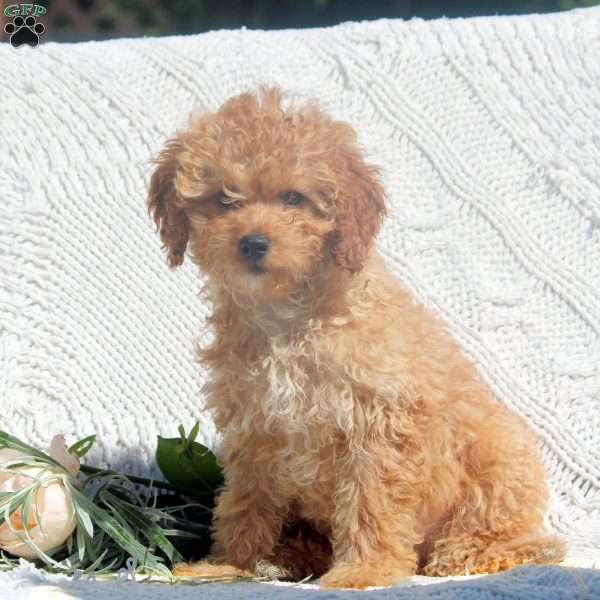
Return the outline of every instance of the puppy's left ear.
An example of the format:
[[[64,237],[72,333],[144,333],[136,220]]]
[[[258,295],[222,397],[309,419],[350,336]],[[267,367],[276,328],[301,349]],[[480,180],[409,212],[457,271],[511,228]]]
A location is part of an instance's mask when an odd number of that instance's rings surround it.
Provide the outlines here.
[[[365,263],[371,247],[386,214],[385,195],[383,188],[379,180],[379,169],[364,163],[358,152],[348,157],[343,171],[345,175],[339,190],[335,210],[332,254],[337,264],[343,268],[353,272],[359,271]]]
[[[189,219],[180,204],[180,198],[176,188],[176,179],[178,162],[177,157],[181,148],[178,139],[169,140],[154,162],[157,166],[151,177],[147,201],[148,211],[160,232],[160,237],[163,243],[163,247],[167,252],[167,261],[170,268],[174,268],[182,264],[189,237]]]

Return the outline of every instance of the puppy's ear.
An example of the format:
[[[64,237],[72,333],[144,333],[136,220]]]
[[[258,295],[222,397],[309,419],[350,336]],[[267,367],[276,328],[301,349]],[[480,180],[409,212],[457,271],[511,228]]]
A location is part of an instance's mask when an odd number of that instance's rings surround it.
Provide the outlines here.
[[[347,160],[342,170],[344,174],[338,194],[335,211],[332,254],[337,264],[352,272],[359,271],[363,266],[386,213],[384,190],[379,180],[379,170],[375,167],[365,164],[358,153],[353,153]]]
[[[151,177],[147,201],[149,213],[156,225],[167,254],[167,261],[170,268],[174,268],[182,264],[189,237],[189,223],[187,215],[179,203],[180,199],[176,189],[177,157],[180,150],[180,144],[176,138],[169,140],[154,162],[157,166]]]

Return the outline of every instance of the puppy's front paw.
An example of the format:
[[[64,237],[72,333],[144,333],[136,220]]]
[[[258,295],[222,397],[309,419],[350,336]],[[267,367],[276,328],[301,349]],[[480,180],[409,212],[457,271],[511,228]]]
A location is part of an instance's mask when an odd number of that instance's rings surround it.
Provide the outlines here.
[[[348,563],[336,565],[319,580],[320,586],[324,588],[340,588],[363,589],[370,587],[388,587],[399,583],[414,573],[408,568],[402,565],[392,565],[384,561],[380,562],[372,562]]]
[[[255,575],[249,571],[240,569],[232,565],[224,564],[217,564],[206,561],[200,561],[193,563],[178,563],[173,570],[173,575],[177,577],[190,577],[204,579],[226,579],[240,577],[250,577]]]

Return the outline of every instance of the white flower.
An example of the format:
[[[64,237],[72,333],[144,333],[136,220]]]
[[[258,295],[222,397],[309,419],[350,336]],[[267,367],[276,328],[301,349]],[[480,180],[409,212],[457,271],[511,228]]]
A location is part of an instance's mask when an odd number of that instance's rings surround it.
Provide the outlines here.
[[[11,466],[20,459],[27,460],[27,455],[9,448],[2,448],[0,452],[0,493],[13,493],[33,483],[37,477],[52,478],[39,487],[29,511],[27,524],[31,540],[42,552],[47,552],[62,545],[74,531],[76,523],[72,501],[69,492],[65,488],[60,477],[63,473],[56,468],[36,466]],[[0,548],[14,555],[32,559],[38,557],[35,548],[25,542],[14,533],[5,521],[0,526]],[[50,455],[64,466],[74,476],[79,469],[79,461],[67,451],[64,441],[64,436],[55,436],[51,444]],[[10,517],[12,528],[19,532],[24,532],[21,509],[17,509]]]

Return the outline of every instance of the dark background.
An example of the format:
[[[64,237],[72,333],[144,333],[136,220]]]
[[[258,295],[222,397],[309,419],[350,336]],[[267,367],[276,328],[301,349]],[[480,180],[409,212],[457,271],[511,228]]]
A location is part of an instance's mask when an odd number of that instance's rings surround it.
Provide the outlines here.
[[[312,27],[333,25],[345,21],[384,18],[404,18],[419,17],[427,19],[445,16],[450,17],[503,14],[516,14],[553,12],[600,4],[600,0],[457,0],[453,1],[413,0],[218,0],[38,0],[37,4],[48,7],[48,13],[40,19],[47,29],[40,41],[74,41],[120,37],[151,36],[202,32],[216,29],[245,27],[263,29]],[[12,0],[2,2],[3,7],[17,2]]]

